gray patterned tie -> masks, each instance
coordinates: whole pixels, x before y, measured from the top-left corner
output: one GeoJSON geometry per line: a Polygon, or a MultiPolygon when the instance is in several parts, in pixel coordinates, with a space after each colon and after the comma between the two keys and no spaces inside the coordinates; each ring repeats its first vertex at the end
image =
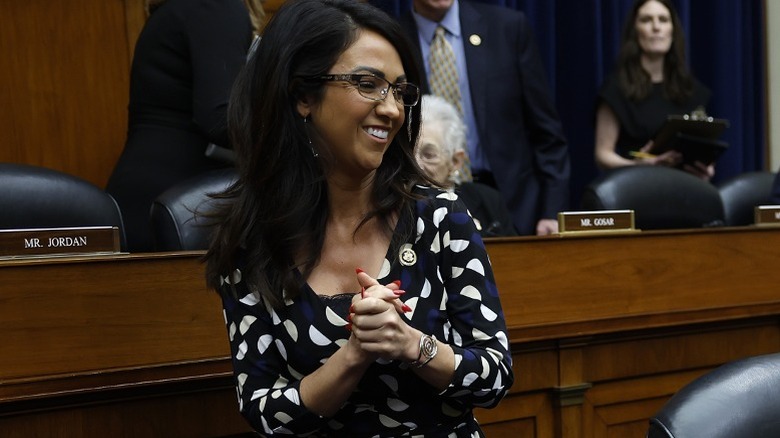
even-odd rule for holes
{"type": "Polygon", "coordinates": [[[430,73],[429,78],[429,83],[433,94],[440,96],[452,103],[462,115],[461,94],[458,82],[458,74],[454,52],[451,46],[445,37],[446,31],[442,26],[438,26],[430,47],[429,64],[430,73]]]}

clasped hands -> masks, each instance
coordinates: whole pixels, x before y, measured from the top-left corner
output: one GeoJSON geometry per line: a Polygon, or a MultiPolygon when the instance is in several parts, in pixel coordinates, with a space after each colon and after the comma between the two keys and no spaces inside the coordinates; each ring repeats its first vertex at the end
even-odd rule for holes
{"type": "Polygon", "coordinates": [[[400,315],[412,311],[409,306],[400,301],[400,297],[405,293],[400,287],[400,281],[393,282],[386,285],[380,285],[376,280],[360,269],[356,269],[357,277],[362,292],[353,297],[348,318],[350,333],[349,344],[359,350],[365,361],[372,361],[378,358],[393,360],[413,361],[417,356],[418,342],[422,333],[406,323],[400,315]]]}

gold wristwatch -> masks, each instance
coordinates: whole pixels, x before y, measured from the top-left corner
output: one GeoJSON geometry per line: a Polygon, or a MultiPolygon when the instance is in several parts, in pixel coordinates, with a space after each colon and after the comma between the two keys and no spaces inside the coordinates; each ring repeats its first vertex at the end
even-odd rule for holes
{"type": "Polygon", "coordinates": [[[420,339],[419,346],[419,353],[417,359],[411,362],[410,364],[418,368],[425,366],[429,362],[436,356],[438,349],[437,341],[434,335],[429,335],[423,334],[420,339]]]}

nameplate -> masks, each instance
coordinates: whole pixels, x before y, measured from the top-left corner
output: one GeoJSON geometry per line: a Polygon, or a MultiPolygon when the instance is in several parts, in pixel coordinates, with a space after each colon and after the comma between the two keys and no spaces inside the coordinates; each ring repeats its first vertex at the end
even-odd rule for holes
{"type": "Polygon", "coordinates": [[[560,234],[573,233],[612,232],[636,232],[635,225],[634,210],[605,210],[604,211],[560,212],[558,216],[559,230],[560,234]]]}
{"type": "Polygon", "coordinates": [[[754,214],[755,224],[761,226],[780,226],[780,205],[767,205],[763,206],[759,206],[755,207],[754,214]]]}
{"type": "Polygon", "coordinates": [[[106,227],[81,227],[65,228],[0,230],[0,254],[1,258],[59,255],[84,254],[111,254],[120,252],[119,231],[117,227],[104,226],[106,227]]]}

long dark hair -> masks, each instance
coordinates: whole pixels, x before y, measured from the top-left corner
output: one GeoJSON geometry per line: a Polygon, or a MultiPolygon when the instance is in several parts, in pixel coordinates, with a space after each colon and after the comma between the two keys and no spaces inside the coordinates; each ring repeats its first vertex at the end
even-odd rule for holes
{"type": "MultiPolygon", "coordinates": [[[[326,150],[315,156],[306,131],[305,121],[297,111],[297,102],[305,96],[315,103],[322,98],[324,84],[300,79],[328,73],[339,57],[357,39],[360,29],[369,29],[385,37],[398,50],[408,82],[419,83],[419,71],[404,33],[395,20],[371,5],[353,0],[289,0],[276,12],[266,27],[261,41],[234,85],[228,112],[229,130],[237,157],[238,182],[219,197],[226,201],[215,216],[218,226],[211,246],[206,255],[208,286],[218,289],[222,278],[240,264],[244,266],[243,279],[274,306],[280,306],[284,299],[298,296],[302,284],[298,269],[306,279],[317,263],[323,246],[328,208],[326,170],[331,164],[326,150]],[[302,254],[306,260],[295,260],[302,254]]],[[[392,234],[390,218],[397,214],[400,220],[409,220],[413,212],[413,185],[428,181],[416,163],[413,150],[420,130],[420,104],[406,109],[404,123],[390,145],[376,174],[372,197],[372,208],[361,224],[378,217],[388,235],[392,234]]],[[[391,245],[397,246],[411,235],[414,227],[408,227],[406,235],[393,235],[391,245]]]]}
{"type": "MultiPolygon", "coordinates": [[[[642,50],[639,44],[635,24],[639,9],[650,0],[636,0],[623,27],[621,48],[618,61],[618,72],[621,89],[628,98],[634,100],[642,100],[648,96],[652,88],[651,78],[641,65],[642,50]]],[[[672,44],[664,59],[664,95],[673,102],[680,103],[692,95],[694,86],[692,78],[686,66],[685,47],[685,39],[681,21],[677,12],[670,0],[655,0],[662,4],[669,10],[673,27],[672,44]]]]}

